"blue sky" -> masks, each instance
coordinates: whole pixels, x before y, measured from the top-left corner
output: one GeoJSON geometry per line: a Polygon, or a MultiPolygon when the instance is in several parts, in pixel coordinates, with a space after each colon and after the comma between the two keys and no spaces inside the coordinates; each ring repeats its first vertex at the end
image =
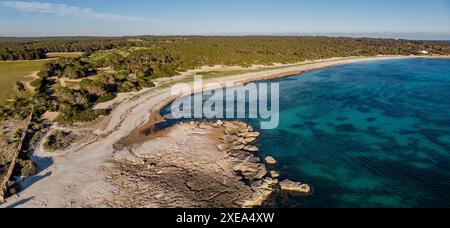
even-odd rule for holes
{"type": "Polygon", "coordinates": [[[41,36],[86,35],[114,36],[127,35],[202,35],[271,34],[275,35],[294,34],[351,34],[355,33],[386,34],[408,34],[412,36],[422,33],[429,37],[431,33],[437,33],[445,38],[450,38],[450,0],[302,0],[157,0],[34,0],[11,1],[0,0],[0,36],[41,36]]]}

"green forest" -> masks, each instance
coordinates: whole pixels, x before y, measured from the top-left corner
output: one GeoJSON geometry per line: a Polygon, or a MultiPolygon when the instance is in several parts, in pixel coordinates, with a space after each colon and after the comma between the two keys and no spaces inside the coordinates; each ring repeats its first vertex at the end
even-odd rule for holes
{"type": "Polygon", "coordinates": [[[46,53],[53,52],[91,52],[101,50],[112,49],[118,47],[122,47],[133,44],[132,42],[128,42],[127,39],[123,39],[85,38],[0,38],[0,60],[33,60],[46,58],[46,53]]]}
{"type": "Polygon", "coordinates": [[[146,36],[142,37],[102,38],[83,37],[63,38],[0,38],[0,60],[29,60],[45,58],[45,53],[52,52],[93,52],[101,50],[109,50],[117,48],[136,47],[145,47],[153,49],[156,54],[169,54],[185,66],[201,64],[251,64],[257,62],[263,63],[280,62],[288,62],[339,56],[361,56],[382,54],[387,55],[405,55],[416,54],[421,50],[427,50],[431,53],[438,54],[448,54],[450,50],[449,42],[441,41],[416,41],[387,39],[353,38],[307,37],[187,37],[157,37],[146,36]]]}

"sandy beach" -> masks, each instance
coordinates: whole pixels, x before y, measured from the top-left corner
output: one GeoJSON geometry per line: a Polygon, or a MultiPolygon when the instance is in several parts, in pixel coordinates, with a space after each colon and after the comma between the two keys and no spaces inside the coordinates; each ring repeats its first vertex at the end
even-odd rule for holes
{"type": "MultiPolygon", "coordinates": [[[[251,191],[233,172],[232,168],[238,161],[234,158],[225,156],[211,145],[204,150],[198,150],[204,154],[191,154],[187,152],[197,150],[193,144],[180,142],[180,138],[196,137],[192,140],[204,140],[205,132],[195,133],[196,129],[183,125],[167,130],[163,136],[152,136],[133,144],[133,150],[139,151],[144,156],[138,156],[138,160],[133,161],[132,157],[122,156],[127,151],[122,147],[118,148],[117,143],[133,134],[139,129],[151,127],[154,123],[160,121],[159,110],[178,97],[170,95],[171,89],[167,81],[156,81],[157,87],[143,90],[135,93],[121,94],[113,101],[98,105],[98,108],[113,108],[112,113],[94,124],[82,125],[68,129],[74,132],[93,132],[92,136],[87,137],[85,141],[77,143],[68,150],[61,153],[49,153],[44,151],[42,147],[36,151],[35,156],[40,172],[37,176],[29,178],[23,184],[28,187],[18,195],[9,198],[1,207],[126,207],[203,206],[243,206],[243,200],[252,198],[251,191]],[[197,170],[198,164],[191,166],[186,164],[192,163],[198,157],[205,158],[200,162],[206,162],[217,159],[225,164],[223,170],[218,169],[219,166],[211,166],[207,170],[216,170],[212,176],[217,179],[222,173],[225,179],[220,180],[230,185],[238,188],[251,195],[237,196],[231,191],[228,196],[233,196],[237,199],[228,204],[221,198],[217,204],[206,204],[207,199],[202,199],[202,203],[189,201],[197,198],[194,190],[191,195],[185,192],[176,198],[184,204],[179,205],[172,201],[164,204],[164,200],[171,196],[168,191],[169,187],[159,184],[161,191],[159,195],[154,192],[159,198],[142,198],[140,194],[133,195],[134,202],[121,203],[126,195],[118,181],[127,184],[127,180],[121,179],[114,173],[123,162],[139,167],[154,164],[148,170],[158,173],[157,168],[171,166],[166,163],[171,159],[162,159],[164,153],[169,153],[173,161],[177,161],[176,153],[183,153],[183,166],[176,162],[174,166],[197,170]],[[155,154],[160,156],[151,157],[155,154]],[[145,157],[146,161],[142,162],[145,157]]],[[[301,63],[293,66],[279,67],[256,72],[206,79],[204,83],[215,84],[202,90],[213,90],[221,86],[284,77],[309,71],[338,65],[369,61],[409,58],[419,58],[412,56],[382,56],[378,57],[365,57],[339,58],[301,63]]],[[[154,188],[157,183],[148,183],[147,189],[154,188]]],[[[208,193],[212,198],[216,189],[209,189],[208,193]]],[[[164,182],[164,175],[160,175],[158,180],[164,182]]],[[[191,179],[204,178],[201,174],[191,179]]],[[[143,181],[156,180],[152,177],[143,181]]],[[[210,140],[216,140],[222,136],[218,136],[210,140]]],[[[210,131],[217,131],[208,127],[210,131]]],[[[135,151],[131,154],[137,155],[135,151]]]]}

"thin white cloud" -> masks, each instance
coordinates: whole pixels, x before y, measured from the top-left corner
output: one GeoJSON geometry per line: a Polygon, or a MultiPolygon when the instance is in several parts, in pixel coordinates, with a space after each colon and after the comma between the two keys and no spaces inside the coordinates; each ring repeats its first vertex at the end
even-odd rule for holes
{"type": "Polygon", "coordinates": [[[29,1],[0,1],[0,7],[13,9],[21,11],[51,14],[55,14],[72,16],[77,17],[86,17],[99,19],[112,20],[123,20],[132,21],[143,20],[144,18],[135,17],[131,16],[116,14],[96,12],[89,8],[81,8],[76,6],[72,6],[64,4],[56,4],[45,2],[29,1]]]}

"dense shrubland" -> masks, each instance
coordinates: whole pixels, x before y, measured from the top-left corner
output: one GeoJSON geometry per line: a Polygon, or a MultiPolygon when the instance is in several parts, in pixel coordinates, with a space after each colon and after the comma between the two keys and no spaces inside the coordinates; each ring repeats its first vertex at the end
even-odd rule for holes
{"type": "Polygon", "coordinates": [[[85,59],[96,67],[111,67],[116,70],[125,70],[137,75],[148,76],[153,78],[173,76],[178,72],[202,66],[225,65],[233,65],[248,66],[256,64],[269,65],[275,63],[293,63],[302,61],[335,57],[387,55],[416,55],[423,49],[433,54],[446,55],[450,54],[450,42],[417,41],[395,40],[313,37],[188,37],[186,38],[172,39],[171,42],[143,42],[146,47],[137,48],[122,48],[99,52],[85,59]]]}
{"type": "Polygon", "coordinates": [[[416,41],[387,39],[353,38],[305,37],[147,37],[121,38],[75,38],[31,38],[25,39],[13,38],[0,40],[0,59],[37,59],[45,57],[41,53],[52,52],[85,52],[90,53],[101,50],[109,50],[123,48],[130,48],[134,51],[138,50],[151,51],[153,58],[169,57],[168,62],[172,57],[180,63],[183,68],[189,68],[200,65],[221,64],[232,64],[243,65],[256,63],[267,64],[275,62],[293,62],[302,60],[341,56],[370,55],[384,54],[388,55],[405,55],[416,54],[421,50],[427,50],[431,53],[438,54],[450,54],[449,42],[427,41],[416,41]]]}
{"type": "Polygon", "coordinates": [[[39,77],[55,77],[53,76],[62,77],[66,77],[70,79],[75,79],[84,78],[88,76],[92,73],[94,75],[95,71],[89,64],[83,61],[78,58],[62,58],[55,61],[44,64],[44,65],[39,73],[39,77]]]}
{"type": "Polygon", "coordinates": [[[106,102],[114,98],[117,93],[124,92],[137,91],[145,87],[149,87],[153,86],[149,75],[143,74],[133,74],[131,70],[126,68],[120,70],[107,73],[97,73],[96,70],[98,66],[94,66],[83,58],[60,58],[44,64],[42,68],[38,74],[39,78],[30,83],[35,89],[33,97],[28,99],[19,97],[14,98],[7,106],[0,108],[0,118],[5,119],[13,118],[16,119],[25,119],[32,110],[37,117],[48,111],[53,112],[59,112],[59,117],[55,120],[63,124],[70,124],[80,122],[86,122],[94,120],[99,116],[108,114],[108,110],[94,110],[93,106],[98,103],[106,102]],[[79,89],[73,89],[65,87],[60,83],[60,78],[64,78],[81,80],[79,89]],[[95,79],[89,77],[95,75],[95,79]]]}

